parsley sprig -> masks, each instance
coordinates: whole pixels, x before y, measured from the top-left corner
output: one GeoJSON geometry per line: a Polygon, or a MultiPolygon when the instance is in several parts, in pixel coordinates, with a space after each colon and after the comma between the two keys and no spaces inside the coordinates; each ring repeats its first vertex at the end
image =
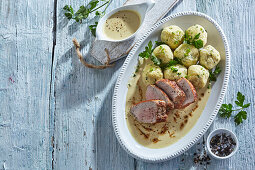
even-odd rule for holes
{"type": "Polygon", "coordinates": [[[198,49],[203,47],[203,41],[199,39],[200,35],[200,33],[196,34],[194,38],[191,37],[193,36],[188,35],[187,31],[185,31],[184,40],[187,44],[194,45],[197,49],[198,47],[198,49]]]}
{"type": "Polygon", "coordinates": [[[216,81],[217,80],[217,76],[221,73],[221,70],[219,66],[216,66],[215,70],[214,71],[210,70],[209,71],[209,77],[210,83],[212,81],[216,81]]]}
{"type": "Polygon", "coordinates": [[[151,62],[152,60],[154,64],[158,66],[161,64],[161,60],[158,58],[153,54],[153,49],[154,51],[152,41],[149,41],[148,45],[146,46],[144,51],[139,54],[140,57],[144,58],[151,59],[151,62]]]}
{"type": "Polygon", "coordinates": [[[232,114],[232,112],[236,111],[240,111],[234,116],[234,120],[237,126],[238,125],[242,123],[244,122],[242,121],[247,119],[247,112],[243,110],[251,105],[249,104],[251,103],[244,104],[245,96],[240,92],[238,92],[237,95],[237,101],[236,99],[235,103],[238,107],[237,109],[233,109],[233,105],[231,104],[222,104],[222,105],[219,111],[219,115],[222,117],[226,118],[230,118],[232,114]]]}
{"type": "MultiPolygon", "coordinates": [[[[148,45],[146,46],[144,51],[139,54],[140,57],[143,58],[149,59],[156,65],[162,68],[163,71],[166,68],[177,64],[181,62],[176,58],[175,59],[170,61],[169,63],[165,64],[162,63],[160,59],[156,57],[153,53],[153,49],[154,50],[152,41],[149,41],[148,45]]],[[[157,46],[160,45],[165,44],[165,43],[157,41],[155,42],[157,46]]]]}
{"type": "MultiPolygon", "coordinates": [[[[107,8],[108,7],[111,0],[91,0],[88,5],[84,6],[85,5],[80,6],[80,7],[78,11],[74,13],[73,7],[70,5],[65,5],[63,9],[65,10],[65,16],[70,20],[72,19],[78,22],[82,23],[83,20],[88,18],[90,14],[92,14],[94,11],[96,16],[102,16],[104,15],[107,8]],[[103,7],[104,6],[106,6],[103,12],[97,10],[103,7]],[[99,5],[99,3],[100,1],[105,2],[101,5],[99,5]]],[[[96,31],[97,22],[96,21],[94,25],[90,25],[89,28],[94,36],[96,31]]]]}

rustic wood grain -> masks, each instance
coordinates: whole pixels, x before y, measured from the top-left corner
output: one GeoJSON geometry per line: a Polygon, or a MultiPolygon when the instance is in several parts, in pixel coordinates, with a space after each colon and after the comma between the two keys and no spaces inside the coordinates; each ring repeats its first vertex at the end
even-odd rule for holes
{"type": "Polygon", "coordinates": [[[51,0],[23,1],[4,0],[0,2],[0,12],[1,16],[0,23],[0,112],[0,169],[10,169],[14,170],[21,169],[45,169],[50,168],[49,159],[48,155],[50,154],[49,147],[49,99],[51,70],[52,30],[53,23],[52,20],[53,5],[51,0]]]}
{"type": "MultiPolygon", "coordinates": [[[[231,52],[231,73],[229,87],[224,102],[229,103],[235,99],[237,91],[241,91],[252,105],[248,110],[248,117],[244,124],[237,127],[234,124],[233,119],[227,120],[217,117],[210,129],[200,141],[184,154],[172,160],[162,163],[154,164],[142,162],[131,157],[121,148],[115,137],[111,122],[111,100],[116,79],[124,59],[119,60],[114,67],[102,71],[85,68],[78,60],[71,40],[74,36],[81,42],[83,55],[87,54],[93,40],[87,26],[94,22],[92,16],[87,23],[79,24],[66,20],[62,12],[63,5],[70,4],[77,10],[80,5],[87,4],[89,0],[83,1],[72,1],[68,0],[58,1],[43,0],[36,1],[28,0],[22,1],[0,0],[0,84],[0,169],[87,169],[129,169],[146,169],[150,170],[167,169],[237,169],[252,170],[255,166],[255,130],[254,106],[255,74],[254,68],[255,62],[255,35],[254,31],[255,23],[255,2],[251,0],[232,1],[228,0],[223,1],[207,0],[181,0],[169,14],[191,10],[206,13],[217,21],[222,27],[229,41],[231,52]],[[193,160],[193,153],[204,150],[203,141],[211,130],[221,127],[228,128],[236,133],[240,143],[240,147],[237,154],[230,159],[222,161],[212,160],[210,165],[194,165],[193,160]],[[55,21],[54,14],[58,15],[55,21]],[[54,46],[56,37],[56,46],[54,46]]],[[[123,4],[124,0],[112,1],[108,11],[123,4]]],[[[99,64],[93,57],[87,56],[86,61],[99,64]]]]}

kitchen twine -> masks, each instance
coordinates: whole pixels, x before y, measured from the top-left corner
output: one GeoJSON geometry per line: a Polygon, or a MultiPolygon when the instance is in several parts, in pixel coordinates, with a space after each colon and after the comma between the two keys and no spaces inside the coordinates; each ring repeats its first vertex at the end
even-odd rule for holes
{"type": "Polygon", "coordinates": [[[109,64],[110,60],[110,57],[108,49],[105,48],[104,50],[105,50],[107,58],[107,60],[105,64],[106,65],[96,65],[87,63],[84,59],[80,51],[80,45],[76,38],[72,38],[74,39],[72,40],[76,50],[77,55],[79,59],[83,65],[89,68],[98,69],[104,69],[109,67],[113,67],[115,65],[113,64],[109,64]]]}

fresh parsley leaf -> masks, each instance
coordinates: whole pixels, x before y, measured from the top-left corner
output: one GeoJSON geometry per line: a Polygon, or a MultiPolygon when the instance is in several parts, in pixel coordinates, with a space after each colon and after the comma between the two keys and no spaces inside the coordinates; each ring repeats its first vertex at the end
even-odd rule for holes
{"type": "Polygon", "coordinates": [[[99,22],[95,22],[95,24],[94,25],[90,25],[89,28],[90,29],[93,36],[96,36],[96,30],[98,23],[99,22]]]}
{"type": "Polygon", "coordinates": [[[200,33],[199,33],[195,35],[194,40],[198,39],[200,37],[200,33]]]}
{"type": "MultiPolygon", "coordinates": [[[[100,1],[98,0],[91,0],[88,5],[84,6],[85,5],[80,6],[80,8],[74,13],[72,6],[65,5],[63,8],[65,11],[65,16],[70,20],[72,19],[78,22],[82,23],[83,20],[88,18],[90,14],[96,11],[95,15],[97,16],[101,16],[104,15],[106,8],[108,7],[111,0],[100,0],[104,2],[102,5],[98,6],[100,1]],[[106,6],[103,12],[98,11],[99,8],[102,8],[102,7],[106,5],[106,6]]],[[[93,25],[90,25],[89,28],[91,31],[93,35],[95,35],[96,27],[97,24],[93,25]]]]}
{"type": "Polygon", "coordinates": [[[74,14],[73,9],[71,5],[70,6],[66,5],[65,5],[63,9],[67,11],[67,13],[66,11],[64,15],[70,20],[71,19],[72,19],[74,14]]]}
{"type": "Polygon", "coordinates": [[[185,31],[184,40],[187,44],[194,45],[197,49],[198,47],[198,49],[203,47],[203,41],[199,39],[200,35],[200,33],[196,34],[194,38],[191,37],[193,36],[188,35],[188,33],[189,32],[185,31]]]}
{"type": "Polygon", "coordinates": [[[243,108],[248,108],[250,105],[250,103],[243,105],[242,109],[243,108]]]}
{"type": "Polygon", "coordinates": [[[150,41],[147,46],[146,46],[144,51],[139,54],[140,57],[145,58],[150,58],[150,57],[152,54],[152,49],[153,51],[152,46],[153,46],[151,41],[150,41]]]}
{"type": "Polygon", "coordinates": [[[237,126],[238,125],[242,123],[244,122],[242,121],[247,119],[247,112],[245,111],[240,111],[236,116],[235,114],[234,120],[237,126]]]}
{"type": "Polygon", "coordinates": [[[158,46],[165,44],[166,44],[166,43],[158,41],[155,41],[155,44],[158,46]]]}
{"type": "Polygon", "coordinates": [[[221,70],[219,66],[216,66],[215,70],[214,71],[210,70],[209,71],[209,77],[210,83],[212,81],[216,81],[217,80],[217,76],[220,74],[221,70]]]}
{"type": "Polygon", "coordinates": [[[242,121],[247,119],[247,112],[243,110],[251,105],[249,104],[251,103],[246,104],[243,104],[245,99],[245,96],[240,92],[238,92],[237,95],[237,100],[235,102],[237,106],[242,107],[238,109],[235,109],[234,111],[232,104],[222,104],[222,105],[219,111],[219,115],[222,117],[229,118],[231,116],[232,112],[236,111],[240,111],[234,116],[234,120],[236,124],[237,125],[238,125],[244,122],[242,121]]]}
{"type": "Polygon", "coordinates": [[[198,48],[198,49],[203,47],[203,41],[201,40],[196,40],[195,42],[194,40],[192,44],[197,48],[198,48]]]}
{"type": "Polygon", "coordinates": [[[139,54],[139,56],[143,58],[147,58],[148,60],[148,58],[152,61],[153,61],[154,64],[158,66],[161,64],[161,60],[155,56],[152,52],[153,52],[153,48],[152,48],[153,46],[152,41],[149,41],[148,45],[146,46],[144,51],[139,54]]]}
{"type": "Polygon", "coordinates": [[[233,108],[232,104],[222,104],[222,105],[219,111],[220,116],[225,118],[229,118],[231,115],[233,110],[231,109],[233,108]]]}
{"type": "Polygon", "coordinates": [[[173,66],[177,64],[180,64],[180,61],[177,60],[177,58],[173,58],[175,59],[168,62],[170,63],[164,64],[162,62],[160,66],[161,68],[163,70],[171,66],[173,66]]]}
{"type": "Polygon", "coordinates": [[[241,108],[243,105],[243,103],[245,99],[245,97],[242,93],[238,92],[237,95],[237,101],[235,101],[236,105],[240,106],[241,108]]]}
{"type": "Polygon", "coordinates": [[[161,64],[161,60],[154,55],[153,53],[151,56],[152,57],[150,57],[154,64],[158,66],[161,64]]]}

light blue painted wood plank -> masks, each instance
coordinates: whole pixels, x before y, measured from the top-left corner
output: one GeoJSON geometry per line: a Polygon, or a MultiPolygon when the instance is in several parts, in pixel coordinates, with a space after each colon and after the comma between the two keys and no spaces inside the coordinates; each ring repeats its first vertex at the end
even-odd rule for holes
{"type": "MultiPolygon", "coordinates": [[[[76,11],[80,5],[87,4],[89,1],[63,1],[58,4],[58,17],[56,54],[55,89],[55,123],[55,131],[54,136],[55,140],[54,149],[54,169],[119,169],[133,169],[134,165],[133,160],[119,145],[114,134],[111,121],[111,101],[114,85],[121,66],[123,62],[123,60],[117,62],[115,67],[104,70],[96,70],[85,68],[78,59],[72,44],[72,38],[76,37],[82,44],[82,53],[86,55],[93,39],[87,25],[94,23],[90,18],[88,23],[78,24],[71,21],[68,23],[61,11],[65,4],[71,4],[76,11]]],[[[120,5],[125,1],[115,1],[110,6],[108,11],[120,5]]],[[[89,55],[86,59],[90,62],[100,64],[89,55]]]]}
{"type": "Polygon", "coordinates": [[[227,103],[233,103],[236,97],[236,93],[239,91],[245,94],[247,102],[252,102],[251,107],[247,110],[248,114],[247,120],[241,126],[235,127],[233,119],[227,120],[217,117],[211,129],[225,127],[235,132],[240,142],[240,148],[236,155],[230,159],[222,161],[212,160],[212,162],[208,169],[254,169],[255,165],[255,144],[254,137],[255,133],[254,129],[255,125],[255,120],[253,115],[254,111],[254,102],[255,72],[253,67],[255,63],[254,55],[255,51],[254,45],[255,41],[255,34],[253,30],[255,23],[255,11],[254,13],[255,2],[251,0],[245,1],[233,1],[229,0],[223,1],[215,1],[211,0],[209,1],[197,0],[197,6],[199,11],[206,13],[215,19],[222,27],[229,41],[231,52],[231,73],[228,91],[224,101],[227,103]]]}
{"type": "Polygon", "coordinates": [[[0,11],[1,15],[0,26],[0,47],[1,51],[0,56],[0,142],[0,169],[47,169],[47,158],[49,148],[48,123],[49,88],[51,59],[52,37],[52,19],[51,14],[53,9],[51,1],[14,1],[8,0],[6,1],[0,1],[0,11]]]}

